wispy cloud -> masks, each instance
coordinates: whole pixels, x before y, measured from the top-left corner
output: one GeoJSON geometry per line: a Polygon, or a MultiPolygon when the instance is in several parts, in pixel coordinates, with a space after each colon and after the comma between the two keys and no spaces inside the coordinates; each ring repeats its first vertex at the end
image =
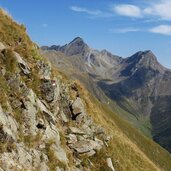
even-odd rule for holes
{"type": "Polygon", "coordinates": [[[150,32],[155,33],[166,35],[171,35],[171,25],[161,25],[154,27],[149,30],[150,32]]]}
{"type": "Polygon", "coordinates": [[[77,6],[72,6],[69,8],[73,11],[78,12],[88,13],[87,14],[98,16],[96,15],[100,15],[103,13],[99,10],[89,10],[89,9],[77,6]]]}
{"type": "Polygon", "coordinates": [[[48,24],[44,23],[43,22],[42,27],[46,28],[47,26],[48,28],[48,24]]]}
{"type": "Polygon", "coordinates": [[[143,10],[144,14],[153,16],[157,16],[164,20],[171,20],[171,0],[160,0],[158,3],[154,2],[154,3],[149,5],[149,6],[144,9],[143,10]]]}
{"type": "Polygon", "coordinates": [[[139,6],[132,4],[116,4],[112,6],[112,11],[117,14],[123,16],[138,18],[142,17],[147,18],[159,17],[158,18],[158,19],[163,20],[171,20],[171,0],[159,0],[156,2],[157,1],[153,2],[152,1],[146,2],[146,5],[142,7],[143,6],[139,6]]]}
{"type": "Polygon", "coordinates": [[[137,6],[128,4],[123,4],[119,5],[115,5],[112,7],[112,11],[120,15],[129,17],[133,17],[137,18],[142,17],[141,9],[137,6]]]}
{"type": "Polygon", "coordinates": [[[86,8],[77,6],[71,6],[70,9],[75,12],[85,13],[89,15],[93,18],[99,18],[97,17],[104,18],[112,17],[114,15],[110,12],[106,12],[101,10],[91,9],[86,8]]]}
{"type": "Polygon", "coordinates": [[[128,27],[126,28],[113,29],[109,29],[110,32],[113,33],[122,33],[135,32],[141,31],[142,30],[138,28],[128,27]]]}

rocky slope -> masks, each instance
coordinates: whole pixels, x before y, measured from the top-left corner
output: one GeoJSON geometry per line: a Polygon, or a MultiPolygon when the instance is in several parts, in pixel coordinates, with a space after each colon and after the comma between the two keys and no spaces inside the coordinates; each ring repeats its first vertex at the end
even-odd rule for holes
{"type": "Polygon", "coordinates": [[[42,50],[43,55],[52,61],[61,70],[67,74],[82,81],[91,92],[104,103],[110,103],[110,106],[122,116],[139,128],[145,135],[150,136],[157,142],[169,151],[171,150],[170,144],[171,140],[171,135],[170,128],[171,130],[170,104],[171,90],[170,86],[171,80],[171,70],[164,68],[157,60],[154,54],[150,51],[139,52],[125,59],[112,54],[105,50],[98,51],[91,48],[80,38],[76,38],[71,42],[63,46],[42,47],[43,51],[42,50]],[[70,71],[65,71],[66,66],[70,71]]]}
{"type": "Polygon", "coordinates": [[[0,10],[0,100],[0,170],[5,171],[31,171],[29,170],[38,171],[94,171],[105,170],[120,171],[124,170],[131,171],[137,171],[141,170],[146,171],[156,171],[163,170],[168,171],[171,167],[171,157],[169,153],[159,146],[139,133],[126,122],[119,118],[90,94],[79,82],[70,80],[64,75],[58,71],[47,61],[42,58],[38,51],[38,46],[31,41],[27,35],[25,27],[16,23],[2,10],[0,10]]]}

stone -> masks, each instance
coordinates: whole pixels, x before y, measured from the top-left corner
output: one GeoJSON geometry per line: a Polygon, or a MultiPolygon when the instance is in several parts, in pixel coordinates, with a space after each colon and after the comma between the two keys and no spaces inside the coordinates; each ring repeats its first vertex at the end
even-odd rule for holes
{"type": "Polygon", "coordinates": [[[44,95],[45,99],[48,103],[55,101],[57,101],[60,94],[59,93],[60,89],[59,91],[59,85],[57,81],[57,80],[46,79],[42,79],[41,90],[44,95]]]}
{"type": "Polygon", "coordinates": [[[115,171],[111,158],[107,158],[106,161],[109,168],[113,171],[115,171]]]}
{"type": "Polygon", "coordinates": [[[68,144],[75,144],[73,143],[77,142],[77,138],[75,134],[70,134],[67,136],[68,140],[68,142],[67,140],[68,144]]]}
{"type": "Polygon", "coordinates": [[[65,115],[63,111],[61,111],[60,114],[60,119],[65,123],[69,122],[69,118],[65,115]]]}
{"type": "Polygon", "coordinates": [[[27,95],[27,98],[23,99],[23,103],[25,107],[25,109],[23,111],[24,119],[27,126],[29,132],[27,132],[33,135],[36,135],[36,114],[38,111],[36,107],[36,96],[32,90],[30,88],[27,95]]]}
{"type": "Polygon", "coordinates": [[[54,141],[56,145],[60,145],[60,136],[58,131],[56,127],[52,124],[47,126],[45,131],[44,136],[46,140],[53,140],[54,141]]]}
{"type": "Polygon", "coordinates": [[[2,108],[0,104],[0,125],[4,126],[2,127],[4,134],[5,134],[9,137],[13,137],[11,138],[15,140],[17,136],[17,131],[18,125],[14,118],[9,114],[5,113],[2,108]]]}
{"type": "Polygon", "coordinates": [[[77,142],[73,144],[69,144],[68,146],[72,149],[73,149],[79,153],[80,154],[88,153],[89,152],[93,150],[100,150],[102,148],[102,144],[98,141],[88,140],[84,140],[80,141],[77,141],[77,142]]]}
{"type": "Polygon", "coordinates": [[[21,145],[17,145],[18,160],[19,163],[26,168],[30,168],[28,167],[32,166],[32,161],[33,163],[32,158],[32,157],[21,145]]]}
{"type": "Polygon", "coordinates": [[[66,153],[60,146],[61,145],[58,145],[52,144],[51,147],[54,152],[54,154],[58,160],[66,165],[67,165],[68,161],[68,159],[66,153]]]}
{"type": "Polygon", "coordinates": [[[7,48],[3,45],[4,44],[0,42],[0,51],[1,51],[5,49],[7,48]]]}
{"type": "Polygon", "coordinates": [[[69,131],[73,134],[84,135],[85,133],[85,132],[78,128],[74,127],[69,127],[69,131]]]}
{"type": "Polygon", "coordinates": [[[72,119],[77,121],[80,122],[81,122],[84,116],[86,115],[84,105],[81,98],[77,97],[76,99],[71,106],[72,119]]]}
{"type": "Polygon", "coordinates": [[[41,78],[44,79],[48,79],[49,80],[51,76],[51,65],[48,61],[48,63],[45,63],[45,62],[41,60],[42,61],[40,61],[37,63],[39,68],[39,75],[41,75],[41,78]]]}
{"type": "Polygon", "coordinates": [[[28,65],[22,58],[18,53],[14,52],[15,57],[18,63],[20,68],[23,72],[25,75],[29,75],[30,73],[30,67],[28,65]]]}
{"type": "Polygon", "coordinates": [[[41,162],[39,167],[40,171],[50,171],[48,167],[45,162],[41,162]]]}

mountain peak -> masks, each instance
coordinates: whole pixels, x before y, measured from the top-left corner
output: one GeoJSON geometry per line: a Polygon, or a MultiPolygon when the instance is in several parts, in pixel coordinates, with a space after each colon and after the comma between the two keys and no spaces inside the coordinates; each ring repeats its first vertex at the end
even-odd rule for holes
{"type": "Polygon", "coordinates": [[[84,41],[81,37],[77,37],[73,39],[69,44],[73,43],[80,42],[84,43],[84,41]]]}
{"type": "Polygon", "coordinates": [[[86,44],[82,38],[78,37],[77,37],[70,42],[70,43],[65,46],[65,48],[64,53],[68,56],[76,55],[80,54],[84,54],[87,50],[88,49],[88,45],[86,44]]]}

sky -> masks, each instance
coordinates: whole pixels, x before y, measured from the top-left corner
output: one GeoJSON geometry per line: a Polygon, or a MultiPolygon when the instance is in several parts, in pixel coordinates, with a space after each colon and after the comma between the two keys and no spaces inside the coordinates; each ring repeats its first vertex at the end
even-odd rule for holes
{"type": "Polygon", "coordinates": [[[87,44],[91,47],[100,50],[105,49],[116,55],[127,57],[132,55],[138,51],[151,50],[156,56],[161,64],[162,64],[166,67],[171,68],[171,0],[30,0],[26,1],[22,0],[0,0],[0,7],[4,8],[18,23],[23,23],[27,28],[28,33],[34,42],[41,46],[44,45],[63,45],[68,43],[76,37],[82,37],[87,44]]]}

